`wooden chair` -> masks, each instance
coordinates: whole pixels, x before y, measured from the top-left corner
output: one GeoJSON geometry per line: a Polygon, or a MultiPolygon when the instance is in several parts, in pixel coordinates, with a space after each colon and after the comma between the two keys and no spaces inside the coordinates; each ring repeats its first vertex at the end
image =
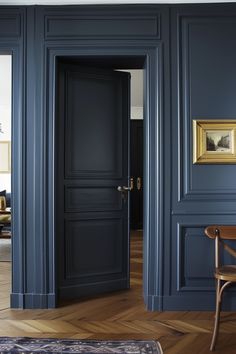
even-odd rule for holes
{"type": "Polygon", "coordinates": [[[221,308],[222,296],[224,290],[230,285],[234,282],[236,282],[236,265],[221,265],[220,258],[220,247],[222,247],[232,256],[236,257],[236,251],[227,244],[222,240],[236,240],[236,226],[221,226],[214,225],[212,226],[208,226],[205,230],[205,234],[210,238],[215,240],[215,271],[214,275],[216,279],[216,304],[215,321],[214,328],[210,350],[212,351],[214,350],[219,330],[220,312],[221,308]]]}

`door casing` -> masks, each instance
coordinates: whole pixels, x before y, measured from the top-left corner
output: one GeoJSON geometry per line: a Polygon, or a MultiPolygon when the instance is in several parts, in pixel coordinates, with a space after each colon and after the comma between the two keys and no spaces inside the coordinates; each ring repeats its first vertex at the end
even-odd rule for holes
{"type": "Polygon", "coordinates": [[[49,237],[48,244],[48,257],[51,261],[48,265],[48,280],[52,295],[50,298],[49,307],[53,307],[57,306],[56,297],[57,282],[56,255],[56,244],[57,240],[54,227],[55,223],[55,149],[54,142],[56,122],[55,105],[55,100],[57,65],[57,59],[63,57],[70,57],[83,58],[87,57],[98,58],[115,58],[117,62],[122,61],[122,68],[135,69],[133,68],[144,69],[144,173],[144,255],[143,290],[144,302],[149,310],[156,309],[162,310],[162,285],[160,273],[162,275],[162,230],[163,226],[162,213],[162,184],[161,167],[163,162],[162,155],[162,126],[160,117],[162,113],[162,78],[160,74],[162,64],[162,55],[161,44],[145,41],[142,45],[118,44],[110,43],[98,45],[97,43],[86,46],[82,44],[78,47],[70,46],[48,47],[46,52],[48,65],[48,83],[46,97],[48,97],[47,106],[48,121],[47,124],[47,144],[48,148],[47,163],[48,172],[47,176],[48,194],[48,221],[49,219],[48,232],[49,237]],[[127,59],[127,67],[124,67],[124,59],[127,59]],[[157,143],[154,147],[153,141],[157,138],[158,137],[157,143]],[[138,61],[143,62],[143,67],[137,64],[138,61]],[[132,60],[135,62],[132,68],[132,60]]]}

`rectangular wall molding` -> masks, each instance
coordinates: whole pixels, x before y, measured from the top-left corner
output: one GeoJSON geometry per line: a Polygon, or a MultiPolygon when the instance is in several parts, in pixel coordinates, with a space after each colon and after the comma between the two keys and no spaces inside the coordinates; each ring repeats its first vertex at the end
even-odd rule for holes
{"type": "Polygon", "coordinates": [[[15,38],[19,38],[21,35],[21,19],[19,14],[10,14],[5,11],[2,11],[0,8],[0,39],[2,38],[6,38],[10,39],[15,38]]]}
{"type": "Polygon", "coordinates": [[[177,274],[177,292],[194,291],[214,291],[215,282],[213,277],[214,249],[213,244],[204,234],[204,229],[198,225],[186,225],[179,223],[177,225],[177,274]],[[200,258],[202,262],[198,262],[200,258]]]}
{"type": "Polygon", "coordinates": [[[113,15],[107,16],[102,15],[100,16],[84,16],[74,15],[60,15],[62,16],[55,15],[45,16],[45,39],[86,38],[118,38],[125,37],[123,38],[151,37],[158,40],[160,37],[160,21],[159,16],[139,16],[141,15],[127,16],[122,15],[114,16],[113,15]]]}
{"type": "Polygon", "coordinates": [[[221,103],[222,99],[233,99],[232,94],[230,93],[233,83],[231,78],[236,57],[236,53],[232,48],[232,36],[236,31],[236,17],[207,16],[202,17],[197,16],[179,16],[177,24],[178,26],[178,66],[177,70],[178,76],[179,107],[178,122],[175,123],[178,128],[178,167],[179,171],[178,176],[178,202],[182,203],[199,201],[203,204],[210,201],[229,201],[236,198],[236,182],[230,177],[236,173],[236,169],[235,165],[205,165],[193,164],[193,144],[192,123],[193,119],[234,119],[236,114],[233,106],[222,107],[221,103]],[[219,40],[222,44],[218,53],[218,46],[219,40]],[[218,70],[225,73],[217,76],[218,70]],[[227,55],[235,59],[227,59],[227,55]],[[218,57],[217,61],[214,59],[216,54],[218,57]],[[229,86],[227,91],[227,82],[228,80],[229,86]],[[208,33],[205,37],[203,33],[208,33]]]}

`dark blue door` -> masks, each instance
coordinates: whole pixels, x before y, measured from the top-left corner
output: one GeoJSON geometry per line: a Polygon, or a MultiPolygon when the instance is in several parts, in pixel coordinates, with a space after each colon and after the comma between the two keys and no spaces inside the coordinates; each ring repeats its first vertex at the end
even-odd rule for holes
{"type": "Polygon", "coordinates": [[[56,215],[58,292],[59,298],[68,297],[72,298],[129,288],[129,222],[128,218],[129,202],[128,193],[118,191],[118,186],[127,186],[129,175],[128,155],[129,151],[129,127],[130,101],[129,97],[130,74],[118,71],[81,67],[75,64],[68,64],[59,63],[58,69],[56,125],[57,129],[56,140],[56,215]]]}

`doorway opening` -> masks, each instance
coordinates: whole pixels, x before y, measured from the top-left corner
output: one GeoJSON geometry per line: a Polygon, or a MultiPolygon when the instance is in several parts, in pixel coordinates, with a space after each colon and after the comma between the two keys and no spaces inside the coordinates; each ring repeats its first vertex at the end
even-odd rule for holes
{"type": "Polygon", "coordinates": [[[130,193],[130,206],[129,217],[130,239],[130,286],[134,288],[138,292],[142,290],[143,280],[143,121],[144,117],[143,100],[143,69],[120,69],[129,72],[131,76],[130,87],[130,158],[129,162],[130,168],[130,179],[132,186],[130,193]]]}
{"type": "Polygon", "coordinates": [[[11,133],[12,99],[12,54],[0,54],[0,76],[1,77],[0,84],[0,281],[1,285],[0,300],[0,310],[9,307],[10,294],[11,288],[11,241],[12,237],[11,226],[12,221],[11,218],[11,145],[11,133]]]}
{"type": "Polygon", "coordinates": [[[143,70],[137,69],[135,70],[130,70],[131,78],[131,99],[130,132],[130,177],[133,187],[130,193],[130,220],[129,224],[130,228],[130,276],[131,288],[133,287],[137,292],[142,291],[143,279],[143,121],[144,117],[143,100],[143,70]]]}
{"type": "MultiPolygon", "coordinates": [[[[128,288],[136,283],[142,284],[142,274],[137,274],[142,267],[142,200],[143,182],[142,169],[134,172],[134,159],[138,153],[138,168],[143,165],[142,140],[133,136],[135,123],[129,122],[132,117],[132,90],[130,86],[130,70],[132,83],[132,73],[139,69],[139,76],[142,77],[145,64],[145,57],[103,57],[62,57],[57,59],[56,124],[56,177],[56,204],[57,278],[58,299],[79,298],[128,288]],[[136,258],[139,268],[130,269],[130,252],[131,260],[136,258]],[[138,225],[134,218],[135,213],[139,215],[138,225]],[[136,276],[135,281],[129,279],[130,275],[136,276]],[[131,226],[132,221],[131,244],[129,238],[131,226]],[[137,191],[136,199],[131,196],[137,191]],[[110,117],[116,115],[114,122],[110,117]],[[137,146],[133,146],[135,138],[137,146]],[[138,206],[138,212],[133,210],[138,206]]],[[[141,110],[142,105],[136,105],[136,112],[141,110]]],[[[139,94],[143,97],[142,88],[138,87],[139,94]]]]}

